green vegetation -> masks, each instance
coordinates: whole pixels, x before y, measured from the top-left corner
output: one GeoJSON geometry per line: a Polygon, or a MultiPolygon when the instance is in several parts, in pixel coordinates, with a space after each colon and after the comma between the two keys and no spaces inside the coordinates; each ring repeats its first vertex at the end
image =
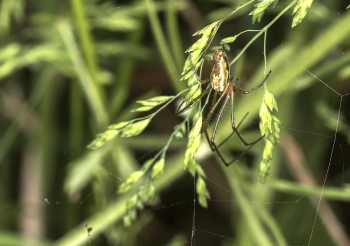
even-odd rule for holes
{"type": "MultiPolygon", "coordinates": [[[[0,123],[2,131],[0,135],[0,222],[0,245],[289,245],[349,245],[349,204],[350,116],[350,66],[350,12],[342,1],[319,1],[305,0],[283,1],[265,0],[244,2],[221,0],[194,1],[154,0],[115,1],[77,0],[63,2],[52,0],[44,1],[3,0],[0,4],[0,123]],[[265,135],[246,155],[226,168],[216,153],[211,151],[201,131],[203,122],[213,99],[210,83],[201,86],[193,71],[194,67],[202,80],[209,77],[212,53],[220,48],[225,49],[229,58],[232,80],[238,79],[239,86],[247,90],[257,85],[272,71],[263,87],[252,94],[235,96],[235,121],[245,139],[251,141],[265,135]],[[198,98],[203,91],[207,94],[182,115],[175,117],[175,112],[198,98]],[[246,119],[238,124],[248,111],[246,119]]],[[[230,160],[247,149],[234,134],[219,150],[230,160]]],[[[220,143],[232,132],[228,108],[219,124],[215,142],[220,143]]]]}

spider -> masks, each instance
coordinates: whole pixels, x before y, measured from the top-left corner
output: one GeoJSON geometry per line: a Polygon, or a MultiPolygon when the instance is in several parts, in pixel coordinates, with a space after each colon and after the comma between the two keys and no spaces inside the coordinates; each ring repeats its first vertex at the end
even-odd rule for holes
{"type": "Polygon", "coordinates": [[[191,68],[198,80],[203,84],[210,82],[212,86],[205,90],[197,97],[190,102],[181,110],[182,103],[180,106],[176,115],[178,115],[192,107],[196,102],[213,89],[215,90],[214,99],[216,99],[217,94],[220,96],[218,100],[213,103],[202,125],[201,133],[205,133],[206,138],[212,151],[217,153],[223,163],[228,166],[243,156],[258,142],[265,136],[263,135],[256,140],[250,143],[246,142],[238,131],[238,129],[242,122],[248,114],[248,113],[244,116],[237,126],[236,126],[234,118],[234,95],[236,91],[238,91],[245,95],[261,87],[265,83],[271,72],[271,70],[260,84],[249,90],[245,91],[232,81],[232,76],[230,79],[230,68],[228,58],[222,47],[213,54],[213,60],[214,64],[209,78],[204,80],[201,79],[196,72],[191,60],[190,58],[191,68]],[[235,132],[236,133],[241,142],[246,146],[250,146],[236,158],[229,162],[225,161],[218,148],[229,139],[235,132]],[[219,122],[229,99],[231,102],[231,125],[233,132],[222,142],[218,146],[215,142],[215,138],[219,122]],[[208,126],[214,112],[217,108],[223,99],[223,104],[220,109],[217,117],[211,137],[209,137],[208,130],[208,126]]]}

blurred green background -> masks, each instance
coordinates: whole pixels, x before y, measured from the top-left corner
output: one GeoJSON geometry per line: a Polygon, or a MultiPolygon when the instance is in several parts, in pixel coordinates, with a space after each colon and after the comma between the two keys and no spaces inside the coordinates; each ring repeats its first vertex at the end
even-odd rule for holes
{"type": "MultiPolygon", "coordinates": [[[[155,183],[157,194],[153,202],[138,212],[136,221],[126,229],[123,224],[127,198],[147,181],[138,181],[134,190],[122,195],[116,193],[118,186],[147,160],[153,157],[167,141],[174,128],[183,119],[174,116],[177,105],[170,105],[158,114],[142,134],[131,138],[117,138],[100,149],[92,151],[86,148],[96,135],[112,124],[142,116],[148,113],[131,113],[136,101],[159,95],[174,95],[187,87],[186,81],[179,81],[185,57],[184,51],[198,38],[191,35],[196,31],[221,18],[244,1],[226,0],[186,0],[142,1],[74,0],[68,1],[46,0],[1,0],[0,8],[0,245],[247,245],[350,245],[349,233],[350,167],[350,10],[346,10],[348,2],[342,0],[314,2],[304,20],[292,29],[292,8],[278,19],[268,30],[266,40],[267,70],[273,70],[266,86],[275,95],[279,108],[277,116],[282,122],[281,141],[276,147],[270,175],[264,185],[258,181],[258,169],[264,145],[262,140],[243,158],[226,169],[204,140],[196,158],[208,176],[206,181],[211,197],[206,210],[194,202],[194,179],[183,167],[183,158],[187,139],[174,140],[167,152],[164,175],[155,183]],[[157,19],[163,32],[155,33],[157,19]]],[[[251,29],[261,29],[274,19],[291,1],[279,1],[275,8],[269,7],[259,23],[252,24],[251,13],[255,3],[249,5],[225,21],[220,28],[212,45],[218,45],[217,40],[251,29]]],[[[249,48],[232,68],[234,78],[238,75],[242,87],[250,89],[264,78],[263,34],[249,48]],[[239,69],[239,75],[235,74],[235,68],[239,69]]],[[[255,139],[258,134],[258,112],[262,98],[262,89],[247,96],[238,95],[235,99],[235,116],[239,119],[248,111],[250,119],[245,123],[243,134],[248,139],[255,139]]],[[[240,36],[231,46],[228,56],[232,60],[253,37],[256,33],[247,33],[240,36]]],[[[223,152],[229,159],[243,151],[240,141],[234,138],[222,147],[223,152]]],[[[223,125],[217,136],[222,140],[228,134],[223,125]]],[[[210,63],[204,66],[203,78],[210,72],[210,63]]],[[[227,113],[222,124],[228,125],[230,119],[227,113]]]]}

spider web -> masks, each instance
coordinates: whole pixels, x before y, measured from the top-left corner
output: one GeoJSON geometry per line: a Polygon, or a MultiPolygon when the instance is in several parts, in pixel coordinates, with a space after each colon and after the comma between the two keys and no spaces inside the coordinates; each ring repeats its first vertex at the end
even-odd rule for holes
{"type": "MultiPolygon", "coordinates": [[[[324,197],[324,192],[327,187],[327,183],[331,169],[340,167],[342,175],[341,183],[337,184],[341,187],[348,181],[343,177],[348,169],[346,166],[348,158],[344,155],[350,148],[348,143],[340,143],[338,129],[339,119],[344,101],[350,93],[341,94],[326,83],[318,78],[310,72],[305,70],[311,75],[320,82],[337,95],[339,99],[339,105],[336,119],[336,125],[333,136],[321,134],[317,132],[308,131],[289,127],[282,127],[283,134],[288,135],[282,138],[282,147],[288,160],[291,172],[295,172],[294,177],[304,185],[309,186],[310,190],[303,195],[297,196],[289,199],[264,201],[263,197],[259,200],[246,200],[244,201],[251,204],[258,210],[260,206],[289,206],[297,204],[304,204],[306,208],[310,202],[316,211],[314,212],[307,212],[314,214],[314,220],[308,222],[308,228],[309,240],[301,242],[296,238],[294,242],[287,242],[287,245],[312,245],[313,239],[326,230],[333,238],[337,237],[334,243],[338,245],[347,245],[347,235],[350,229],[346,219],[334,214],[329,203],[324,197]],[[321,191],[317,187],[317,183],[316,178],[312,176],[307,166],[306,155],[300,147],[298,143],[293,140],[294,134],[297,139],[298,134],[307,135],[314,141],[319,141],[320,138],[329,138],[333,139],[330,151],[327,155],[329,160],[327,164],[323,178],[319,177],[321,185],[321,191]],[[335,158],[335,149],[339,149],[336,154],[338,158],[335,158]]],[[[203,224],[197,225],[196,221],[201,220],[200,216],[205,216],[205,211],[203,215],[197,211],[202,210],[196,203],[196,195],[194,192],[194,201],[179,201],[166,205],[150,208],[141,213],[162,210],[176,210],[176,206],[184,206],[189,207],[193,203],[193,222],[191,232],[191,238],[181,242],[185,245],[212,245],[210,244],[205,244],[206,240],[200,240],[201,237],[214,237],[226,240],[228,244],[232,243],[239,245],[260,245],[242,241],[221,233],[215,228],[203,224]]],[[[209,174],[207,180],[210,186],[214,186],[220,191],[222,196],[228,195],[235,198],[235,194],[230,189],[216,180],[212,180],[209,174]]],[[[209,199],[209,210],[218,203],[236,203],[238,199],[209,199]]],[[[206,159],[209,147],[205,146],[200,150],[199,159],[206,159]]],[[[195,177],[193,186],[195,187],[195,177]]],[[[301,218],[300,223],[304,223],[301,218]]],[[[180,241],[175,241],[181,245],[180,241]]],[[[319,83],[317,87],[322,86],[319,83]]],[[[289,228],[295,230],[298,228],[289,228]]],[[[318,127],[322,127],[322,123],[318,127]]],[[[298,216],[297,212],[294,216],[298,216]]],[[[320,129],[321,132],[325,129],[320,129]]],[[[254,124],[257,122],[250,122],[254,124]]]]}
{"type": "MultiPolygon", "coordinates": [[[[342,172],[341,183],[329,183],[330,187],[341,187],[348,181],[348,158],[346,154],[350,149],[349,145],[338,132],[339,118],[342,112],[342,106],[350,93],[341,94],[325,82],[318,78],[309,71],[305,70],[305,74],[311,74],[319,83],[311,89],[322,92],[323,86],[338,98],[338,111],[334,118],[336,125],[332,134],[323,134],[328,131],[323,121],[310,129],[301,129],[291,126],[282,126],[282,133],[281,148],[286,160],[284,164],[288,166],[295,179],[308,188],[300,192],[291,193],[290,197],[282,196],[266,200],[264,196],[256,196],[251,199],[244,199],[244,203],[250,204],[254,210],[258,210],[262,207],[273,207],[278,210],[278,207],[300,206],[306,210],[309,215],[314,217],[305,221],[300,217],[300,224],[307,224],[307,226],[288,228],[293,231],[298,231],[298,227],[303,227],[305,233],[309,235],[309,241],[299,241],[297,237],[291,241],[287,242],[287,245],[314,245],[315,238],[317,238],[325,232],[335,239],[335,245],[347,245],[347,235],[350,229],[346,217],[334,213],[329,203],[324,196],[324,191],[328,192],[329,173],[333,170],[342,172]],[[308,167],[310,162],[307,158],[309,147],[303,146],[294,139],[306,136],[311,143],[317,142],[321,139],[332,139],[328,153],[323,154],[328,160],[325,164],[325,172],[319,177],[313,177],[308,167]],[[319,131],[312,131],[314,127],[319,131]],[[310,209],[310,203],[314,208],[310,209]]],[[[213,208],[220,207],[230,214],[229,210],[230,206],[237,207],[240,200],[236,199],[236,195],[227,184],[222,182],[215,173],[211,172],[213,168],[208,165],[221,165],[221,163],[204,161],[210,154],[208,145],[203,143],[197,157],[199,162],[204,162],[203,166],[208,175],[206,181],[214,198],[209,200],[209,209],[203,209],[198,204],[195,190],[196,178],[192,178],[192,199],[174,200],[168,198],[162,199],[154,205],[138,212],[140,216],[147,214],[153,214],[157,217],[169,217],[169,214],[177,214],[186,218],[189,211],[193,211],[192,222],[187,222],[189,228],[180,230],[179,234],[172,237],[172,245],[212,245],[218,243],[222,245],[228,244],[247,245],[259,245],[248,240],[233,238],[227,229],[219,229],[204,222],[213,221],[206,218],[213,208]]],[[[101,172],[106,172],[114,178],[121,179],[101,166],[101,172]]],[[[82,205],[95,191],[81,200],[82,205]]],[[[279,188],[271,185],[279,194],[279,188]]],[[[302,115],[295,115],[294,118],[302,118],[302,115]]],[[[250,125],[259,124],[251,120],[250,125]]],[[[182,195],[188,198],[190,192],[182,195]]],[[[157,231],[150,235],[156,237],[157,231]]],[[[244,165],[244,162],[240,162],[236,165],[244,165]]],[[[297,212],[290,216],[299,216],[297,212]]],[[[229,218],[225,223],[232,223],[229,218]]],[[[232,172],[229,168],[223,171],[232,172]]],[[[285,110],[281,106],[280,111],[285,110]]],[[[270,87],[279,85],[269,85],[270,87]]],[[[232,210],[237,212],[237,208],[232,210]]],[[[149,224],[148,228],[153,227],[149,224]]],[[[239,217],[243,215],[235,215],[239,217]]]]}
{"type": "MultiPolygon", "coordinates": [[[[257,196],[250,200],[243,200],[257,210],[262,206],[269,207],[296,206],[300,204],[308,213],[313,215],[313,219],[306,222],[300,217],[300,224],[308,223],[302,227],[309,236],[309,241],[299,241],[297,237],[292,241],[287,242],[287,245],[314,245],[314,239],[324,232],[338,238],[335,244],[346,245],[348,239],[343,237],[349,234],[350,226],[342,214],[334,214],[329,203],[323,196],[328,187],[329,175],[332,169],[341,170],[341,182],[335,187],[341,187],[349,181],[348,168],[349,158],[347,154],[350,150],[349,144],[344,141],[338,132],[340,114],[345,112],[343,104],[349,98],[350,93],[341,94],[330,85],[318,78],[309,71],[304,70],[319,82],[312,90],[317,90],[323,86],[336,95],[338,102],[338,111],[335,119],[336,125],[333,131],[333,135],[321,133],[325,131],[324,122],[320,121],[317,131],[290,126],[282,126],[282,135],[288,135],[281,140],[281,150],[285,153],[288,165],[291,170],[297,172],[294,177],[301,183],[309,186],[310,191],[299,192],[304,194],[296,195],[296,191],[289,197],[282,196],[266,200],[264,197],[257,196]],[[316,179],[323,182],[317,182],[307,169],[308,163],[307,158],[308,146],[304,149],[294,140],[301,136],[307,136],[311,142],[316,142],[320,139],[332,139],[332,144],[329,148],[329,153],[323,154],[328,157],[325,173],[316,179]],[[321,184],[321,191],[316,189],[317,184],[321,184]],[[310,202],[314,207],[314,211],[310,210],[310,202]]],[[[181,200],[161,199],[154,205],[138,212],[140,216],[156,213],[156,217],[168,217],[170,213],[185,217],[189,210],[193,212],[192,221],[187,221],[188,227],[178,230],[178,234],[171,236],[172,240],[168,245],[260,245],[247,240],[235,238],[225,226],[218,227],[205,223],[214,220],[207,218],[213,208],[216,213],[218,207],[227,213],[227,220],[221,223],[232,223],[230,208],[235,212],[234,216],[241,217],[237,209],[239,201],[227,183],[223,183],[218,177],[224,177],[219,174],[220,168],[213,169],[213,165],[223,165],[217,162],[205,162],[210,152],[207,144],[202,144],[197,161],[202,162],[208,176],[206,180],[213,198],[208,201],[209,209],[202,209],[197,202],[197,196],[195,191],[196,179],[192,178],[192,200],[188,195],[183,194],[187,199],[181,200]]],[[[45,197],[41,205],[37,204],[33,206],[58,207],[63,203],[56,199],[45,197]]],[[[86,224],[86,236],[89,240],[89,245],[94,245],[94,224],[86,224]]],[[[106,173],[111,177],[104,182],[115,180],[122,182],[122,179],[99,164],[100,172],[106,173]]],[[[98,187],[88,194],[79,199],[80,208],[98,191],[98,187]]],[[[15,209],[16,207],[9,206],[0,208],[4,211],[15,209]]],[[[223,167],[224,171],[231,172],[230,168],[223,167]]],[[[150,237],[156,237],[157,230],[154,234],[150,233],[150,237]]],[[[250,125],[257,125],[256,121],[251,121],[250,125]]],[[[302,118],[302,115],[295,115],[294,118],[302,118]]],[[[151,156],[156,149],[146,154],[151,156]]],[[[289,228],[289,230],[298,231],[298,228],[289,228]]],[[[22,204],[27,208],[34,205],[22,204]]],[[[245,165],[242,161],[236,165],[245,165]]],[[[298,216],[297,210],[292,216],[298,216]]],[[[282,106],[279,111],[284,111],[282,106]]],[[[333,188],[336,184],[330,184],[333,188]]],[[[279,85],[269,85],[270,87],[279,85]]]]}

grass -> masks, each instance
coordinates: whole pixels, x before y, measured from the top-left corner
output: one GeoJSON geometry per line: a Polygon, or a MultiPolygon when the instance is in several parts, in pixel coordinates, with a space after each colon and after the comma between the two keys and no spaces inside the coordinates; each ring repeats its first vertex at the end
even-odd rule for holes
{"type": "MultiPolygon", "coordinates": [[[[1,176],[0,189],[0,245],[24,245],[35,241],[35,245],[181,245],[231,245],[241,243],[256,245],[349,245],[348,212],[350,172],[346,165],[349,161],[349,92],[348,80],[350,15],[342,1],[330,3],[303,1],[279,2],[274,7],[271,1],[249,1],[236,10],[240,3],[192,2],[186,5],[173,1],[134,1],[123,4],[105,2],[73,0],[68,3],[42,2],[2,1],[0,9],[0,110],[1,116],[0,153],[1,176]],[[266,71],[272,70],[266,89],[248,96],[235,98],[235,116],[238,121],[249,110],[249,115],[241,127],[246,139],[256,139],[258,135],[259,111],[267,90],[272,92],[278,105],[278,112],[273,113],[282,122],[280,143],[275,146],[265,184],[260,182],[258,172],[265,144],[257,144],[244,159],[226,168],[201,136],[201,109],[209,102],[202,101],[184,118],[174,116],[177,101],[188,92],[185,100],[189,101],[201,92],[183,51],[189,46],[194,63],[204,78],[210,69],[201,57],[204,48],[218,45],[221,40],[232,41],[228,53],[233,71],[237,68],[243,88],[250,88],[262,81],[266,71]],[[93,151],[85,147],[95,139],[97,133],[102,133],[93,151]],[[89,237],[84,223],[93,228],[89,237]],[[201,29],[203,33],[192,38],[191,34],[201,29]],[[240,37],[224,39],[241,33],[240,37]]],[[[221,148],[228,160],[245,148],[234,138],[221,148]]],[[[218,139],[224,139],[230,126],[230,117],[225,117],[219,126],[218,139]]]]}

